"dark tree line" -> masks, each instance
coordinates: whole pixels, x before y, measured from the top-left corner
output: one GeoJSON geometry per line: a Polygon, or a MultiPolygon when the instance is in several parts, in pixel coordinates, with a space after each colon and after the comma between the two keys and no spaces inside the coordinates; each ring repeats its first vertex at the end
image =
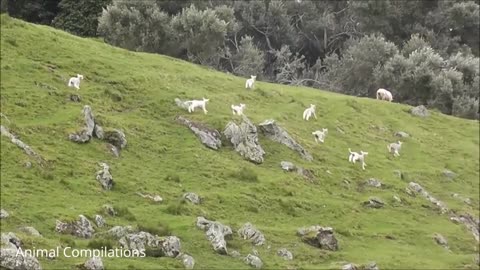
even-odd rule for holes
{"type": "Polygon", "coordinates": [[[479,119],[479,1],[457,0],[441,1],[409,0],[360,0],[317,1],[295,0],[258,0],[254,1],[212,0],[208,1],[192,0],[154,0],[148,1],[116,0],[2,0],[1,8],[11,15],[33,22],[51,25],[81,36],[101,36],[108,43],[132,50],[165,54],[243,76],[257,74],[260,79],[293,85],[305,85],[358,96],[372,96],[379,87],[390,89],[396,101],[413,105],[424,104],[448,114],[469,118],[479,119]]]}

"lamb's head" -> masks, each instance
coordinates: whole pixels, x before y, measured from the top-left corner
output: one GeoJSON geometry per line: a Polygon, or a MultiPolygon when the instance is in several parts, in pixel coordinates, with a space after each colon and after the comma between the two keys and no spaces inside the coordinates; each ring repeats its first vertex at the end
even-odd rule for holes
{"type": "Polygon", "coordinates": [[[364,156],[368,155],[368,152],[360,151],[362,156],[364,156]]]}
{"type": "Polygon", "coordinates": [[[256,80],[256,77],[258,76],[254,75],[256,76],[252,75],[251,74],[251,79],[254,80],[256,80]]]}
{"type": "Polygon", "coordinates": [[[207,99],[203,97],[203,101],[205,102],[209,102],[209,99],[207,99]]]}
{"type": "Polygon", "coordinates": [[[242,103],[240,103],[240,107],[242,108],[246,108],[246,105],[242,103]]]}
{"type": "Polygon", "coordinates": [[[80,74],[77,74],[77,78],[82,80],[83,78],[84,80],[84,76],[80,74]]]}
{"type": "Polygon", "coordinates": [[[313,109],[315,109],[316,106],[314,104],[310,104],[310,108],[313,109]]]}
{"type": "Polygon", "coordinates": [[[400,146],[404,143],[400,141],[396,142],[399,144],[397,145],[401,145],[400,146]]]}
{"type": "Polygon", "coordinates": [[[327,134],[328,132],[328,128],[324,128],[322,129],[323,133],[327,134]]]}

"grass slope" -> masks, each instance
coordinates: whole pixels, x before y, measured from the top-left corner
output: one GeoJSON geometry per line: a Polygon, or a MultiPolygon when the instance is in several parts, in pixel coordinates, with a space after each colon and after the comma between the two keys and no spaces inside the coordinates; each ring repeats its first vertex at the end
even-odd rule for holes
{"type": "MultiPolygon", "coordinates": [[[[295,268],[300,269],[339,268],[346,262],[363,263],[375,260],[381,269],[413,268],[436,269],[473,267],[473,255],[478,253],[478,244],[464,226],[452,223],[421,197],[409,197],[404,191],[409,181],[416,181],[454,210],[479,216],[479,122],[455,118],[433,112],[430,118],[422,119],[409,115],[408,106],[296,87],[258,82],[255,91],[244,90],[244,79],[160,55],[130,52],[92,40],[79,38],[48,27],[30,24],[2,15],[1,20],[1,110],[12,122],[1,121],[25,142],[51,162],[53,168],[43,169],[36,164],[29,170],[22,165],[30,159],[5,137],[1,137],[1,206],[10,213],[10,218],[1,221],[2,231],[13,231],[23,239],[26,247],[53,248],[60,244],[86,248],[90,241],[57,234],[54,229],[56,219],[76,218],[80,213],[92,217],[107,203],[132,214],[106,218],[109,225],[142,225],[179,236],[184,250],[196,259],[196,268],[248,269],[241,260],[215,254],[203,232],[194,227],[196,216],[203,215],[230,225],[236,231],[244,222],[251,222],[265,234],[268,244],[257,248],[266,268],[275,269],[295,268]],[[244,160],[227,145],[219,151],[209,150],[186,128],[173,122],[176,115],[185,115],[221,130],[232,117],[229,105],[247,103],[246,114],[256,123],[272,117],[313,155],[314,162],[305,161],[296,153],[263,137],[259,140],[267,153],[264,164],[255,165],[244,160]],[[66,135],[82,126],[81,108],[88,103],[104,127],[124,129],[129,145],[116,159],[105,149],[105,143],[95,139],[83,145],[70,142],[66,135]],[[334,227],[341,249],[336,252],[323,251],[303,243],[295,234],[297,228],[315,224],[334,227]],[[208,116],[199,111],[190,115],[174,105],[173,98],[191,99],[209,97],[208,116]],[[100,160],[110,164],[116,185],[112,191],[104,192],[94,178],[100,160]],[[278,165],[284,159],[314,171],[317,181],[312,183],[294,174],[284,173],[278,165]],[[393,158],[386,152],[386,144],[397,140],[392,133],[400,130],[410,133],[399,158],[393,158]],[[80,92],[82,103],[69,102],[68,95],[77,91],[66,87],[67,78],[77,73],[85,75],[80,92]],[[369,151],[367,171],[347,163],[349,149],[369,151]],[[205,198],[203,205],[193,206],[179,203],[182,193],[192,191],[205,198]],[[384,209],[366,209],[360,204],[370,196],[377,196],[386,202],[384,209]],[[311,103],[317,104],[318,120],[301,121],[301,113],[311,103]],[[136,195],[137,190],[159,194],[165,199],[163,204],[154,204],[136,195]],[[371,176],[380,179],[388,186],[384,189],[361,188],[360,184],[371,176]],[[326,126],[330,131],[324,144],[315,144],[311,132],[326,126]],[[35,226],[45,238],[28,237],[17,229],[24,225],[35,226]],[[437,245],[431,237],[437,231],[449,240],[451,252],[437,245]],[[283,261],[275,252],[284,246],[295,255],[294,261],[283,261]],[[451,196],[452,191],[473,199],[470,207],[451,196]],[[445,167],[459,174],[454,181],[447,180],[441,173],[445,167]],[[257,182],[242,178],[242,171],[249,171],[258,176],[257,182]],[[396,194],[405,201],[402,205],[391,198],[396,194]],[[393,170],[402,170],[404,179],[396,177],[393,170]],[[52,88],[38,87],[35,82],[47,85],[52,88]],[[338,133],[337,126],[346,133],[338,133]]],[[[103,261],[108,269],[150,269],[183,267],[180,261],[168,258],[107,259],[103,261]]],[[[86,258],[60,258],[53,260],[39,259],[45,269],[69,268],[86,258]]],[[[253,250],[251,244],[236,237],[227,245],[245,255],[253,250]]]]}

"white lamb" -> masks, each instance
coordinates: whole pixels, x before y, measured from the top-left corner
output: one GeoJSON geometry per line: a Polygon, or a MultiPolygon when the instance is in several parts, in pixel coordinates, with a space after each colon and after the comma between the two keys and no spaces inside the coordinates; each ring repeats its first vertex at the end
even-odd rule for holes
{"type": "Polygon", "coordinates": [[[231,107],[233,115],[242,115],[244,110],[246,107],[246,105],[241,103],[239,104],[241,105],[233,105],[232,103],[231,107]]]}
{"type": "Polygon", "coordinates": [[[318,142],[320,141],[322,143],[324,143],[324,140],[326,136],[328,133],[328,128],[323,128],[321,131],[319,130],[312,132],[312,136],[313,134],[315,138],[315,142],[319,143],[318,142]]]}
{"type": "Polygon", "coordinates": [[[78,91],[80,88],[80,82],[83,78],[84,79],[83,75],[79,74],[77,74],[77,77],[72,77],[69,79],[68,86],[71,87],[75,87],[78,91]]]}
{"type": "Polygon", "coordinates": [[[315,105],[311,104],[310,103],[310,107],[306,109],[305,110],[303,113],[303,119],[308,121],[309,119],[312,115],[317,119],[315,112],[315,105]]]}
{"type": "Polygon", "coordinates": [[[399,152],[401,148],[403,142],[399,141],[398,142],[387,145],[387,148],[390,153],[393,153],[394,156],[400,156],[399,152]]]}
{"type": "Polygon", "coordinates": [[[251,75],[251,78],[246,80],[245,88],[248,89],[252,89],[254,88],[254,84],[257,76],[251,75]]]}
{"type": "Polygon", "coordinates": [[[368,155],[368,152],[360,151],[360,153],[354,152],[352,152],[350,148],[348,149],[350,154],[349,157],[349,162],[350,162],[354,164],[358,161],[360,161],[362,164],[362,169],[365,170],[365,166],[367,165],[365,162],[365,156],[368,155]]]}
{"type": "Polygon", "coordinates": [[[208,99],[202,98],[202,100],[195,100],[187,101],[186,104],[188,104],[188,112],[190,113],[194,112],[195,108],[200,107],[203,109],[205,115],[206,114],[209,112],[206,109],[206,103],[210,100],[208,99]]]}
{"type": "Polygon", "coordinates": [[[385,89],[381,88],[377,90],[376,95],[376,97],[377,101],[378,99],[382,100],[386,100],[392,103],[393,97],[390,91],[389,91],[385,89]]]}

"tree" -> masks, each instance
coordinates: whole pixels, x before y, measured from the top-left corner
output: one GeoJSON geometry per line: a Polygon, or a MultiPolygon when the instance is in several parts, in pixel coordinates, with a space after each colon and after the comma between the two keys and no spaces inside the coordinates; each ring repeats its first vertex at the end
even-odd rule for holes
{"type": "Polygon", "coordinates": [[[262,74],[264,66],[264,53],[255,46],[253,42],[253,38],[249,36],[246,36],[241,38],[238,48],[231,57],[231,61],[232,71],[234,74],[246,77],[253,75],[262,74]]]}
{"type": "Polygon", "coordinates": [[[30,22],[35,23],[50,25],[52,21],[58,13],[58,5],[61,0],[8,0],[7,9],[9,15],[13,17],[22,19],[30,22]]]}

